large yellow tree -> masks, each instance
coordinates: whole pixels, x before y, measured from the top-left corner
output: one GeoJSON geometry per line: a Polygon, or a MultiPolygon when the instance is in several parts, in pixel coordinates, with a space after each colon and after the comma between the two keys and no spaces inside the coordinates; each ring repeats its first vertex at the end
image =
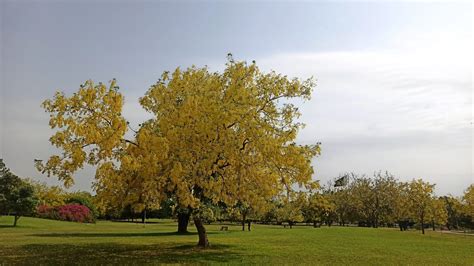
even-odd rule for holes
{"type": "MultiPolygon", "coordinates": [[[[136,194],[128,199],[138,202],[145,201],[159,202],[169,197],[176,199],[180,207],[191,209],[199,237],[198,245],[204,247],[209,245],[205,228],[200,215],[200,207],[207,202],[218,203],[234,206],[240,201],[250,205],[264,198],[269,199],[284,190],[292,190],[296,184],[303,186],[309,183],[312,174],[311,158],[320,152],[319,146],[300,146],[295,143],[296,135],[303,125],[296,120],[299,116],[298,108],[287,100],[294,98],[308,100],[315,83],[311,79],[303,81],[289,78],[274,72],[262,73],[254,63],[236,62],[230,57],[223,73],[211,72],[206,68],[191,67],[185,70],[177,69],[173,73],[165,72],[140,100],[142,107],[153,115],[152,119],[143,123],[132,139],[126,139],[127,122],[121,114],[123,99],[114,80],[108,87],[103,84],[96,85],[89,81],[70,97],[58,92],[54,98],[43,103],[44,108],[50,113],[50,126],[58,129],[51,139],[51,143],[62,150],[63,154],[53,156],[45,163],[37,161],[37,169],[49,175],[55,175],[67,185],[73,184],[73,174],[85,164],[97,165],[96,188],[105,193],[117,190],[108,188],[129,182],[136,182],[130,188],[135,189],[141,197],[137,201],[136,194]]],[[[121,191],[123,197],[127,198],[127,191],[121,191]]]]}

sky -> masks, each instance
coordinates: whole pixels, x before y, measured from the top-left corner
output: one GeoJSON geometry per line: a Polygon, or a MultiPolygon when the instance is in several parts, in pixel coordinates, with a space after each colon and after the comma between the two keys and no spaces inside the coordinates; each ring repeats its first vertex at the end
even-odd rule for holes
{"type": "MultiPolygon", "coordinates": [[[[153,2],[121,1],[18,1],[0,0],[0,156],[15,174],[51,184],[59,184],[54,177],[48,178],[35,171],[33,159],[46,159],[57,151],[47,142],[53,132],[48,125],[48,115],[39,107],[42,101],[53,96],[57,89],[71,95],[87,79],[106,82],[116,77],[125,97],[124,115],[134,127],[150,116],[138,105],[138,100],[164,71],[182,67],[207,65],[213,71],[222,71],[229,51],[236,60],[255,61],[263,71],[273,70],[286,75],[303,79],[313,77],[318,81],[311,100],[299,103],[305,128],[300,132],[297,141],[302,144],[322,143],[322,154],[312,161],[315,172],[313,178],[325,183],[346,172],[371,175],[376,171],[389,171],[404,182],[418,177],[437,185],[435,193],[459,195],[474,181],[473,160],[472,48],[473,44],[472,4],[468,2],[315,2],[298,2],[164,1],[153,2]]],[[[73,190],[90,190],[94,175],[92,166],[78,172],[73,190]]]]}

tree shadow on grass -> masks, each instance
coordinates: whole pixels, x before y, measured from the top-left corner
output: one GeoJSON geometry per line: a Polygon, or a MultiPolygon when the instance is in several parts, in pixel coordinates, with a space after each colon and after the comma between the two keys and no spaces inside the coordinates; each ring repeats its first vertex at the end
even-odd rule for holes
{"type": "Polygon", "coordinates": [[[2,224],[1,226],[0,224],[0,228],[12,228],[15,226],[11,225],[6,225],[2,224]]]}
{"type": "MultiPolygon", "coordinates": [[[[169,236],[192,235],[197,235],[197,232],[180,233],[176,232],[145,232],[141,233],[56,233],[36,234],[32,234],[28,236],[45,237],[56,237],[60,238],[71,237],[146,237],[169,236]]],[[[207,234],[217,234],[217,232],[207,232],[207,234]]]]}
{"type": "Polygon", "coordinates": [[[197,264],[220,263],[235,263],[241,261],[241,255],[232,251],[230,245],[216,244],[207,249],[202,249],[190,244],[186,245],[161,244],[145,245],[134,245],[111,243],[105,243],[101,244],[74,245],[68,244],[30,244],[17,247],[6,247],[0,251],[0,264],[36,264],[43,265],[86,264],[122,264],[130,264],[137,265],[151,263],[190,263],[197,264]]]}

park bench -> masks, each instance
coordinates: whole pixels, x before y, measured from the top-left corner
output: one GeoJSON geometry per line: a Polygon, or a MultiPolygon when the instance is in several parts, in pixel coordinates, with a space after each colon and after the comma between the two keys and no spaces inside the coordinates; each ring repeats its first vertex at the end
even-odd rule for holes
{"type": "Polygon", "coordinates": [[[221,231],[228,231],[228,226],[221,226],[220,232],[221,231]]]}

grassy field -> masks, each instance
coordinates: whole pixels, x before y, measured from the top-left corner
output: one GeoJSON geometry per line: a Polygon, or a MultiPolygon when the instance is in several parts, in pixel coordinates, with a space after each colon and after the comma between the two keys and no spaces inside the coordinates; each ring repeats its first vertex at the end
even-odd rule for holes
{"type": "Polygon", "coordinates": [[[193,232],[187,235],[175,235],[176,224],[170,221],[164,221],[147,225],[117,222],[99,222],[95,224],[82,224],[23,217],[19,221],[19,227],[15,228],[11,227],[12,217],[0,217],[0,264],[8,265],[13,264],[141,264],[175,263],[212,264],[218,263],[233,264],[352,264],[401,264],[474,265],[474,236],[452,235],[429,231],[424,236],[418,231],[401,232],[395,229],[381,229],[346,227],[317,228],[298,226],[291,229],[274,226],[257,225],[252,232],[241,232],[239,226],[229,226],[229,231],[219,231],[220,225],[207,226],[212,247],[206,250],[196,249],[197,235],[193,232]]]}

